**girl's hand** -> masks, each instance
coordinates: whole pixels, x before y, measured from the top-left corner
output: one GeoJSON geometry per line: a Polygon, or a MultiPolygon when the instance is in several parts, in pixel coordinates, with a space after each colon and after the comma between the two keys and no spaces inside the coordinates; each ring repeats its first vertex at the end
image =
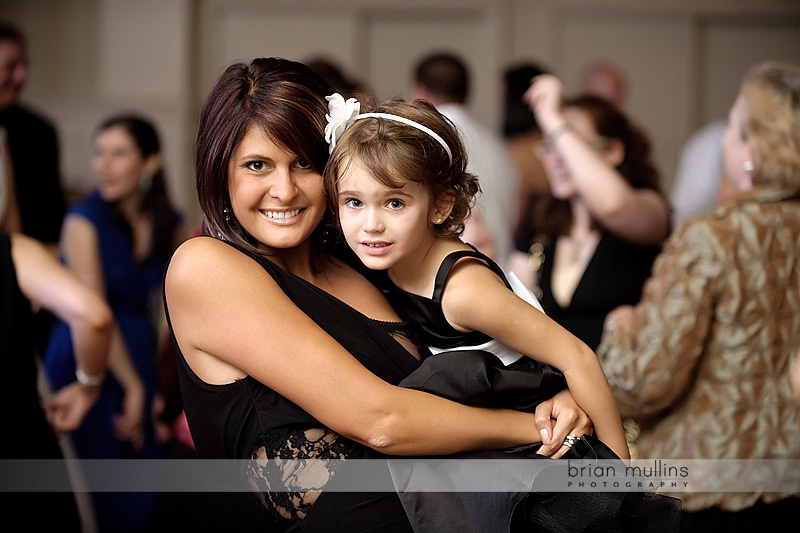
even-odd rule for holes
{"type": "Polygon", "coordinates": [[[574,435],[578,436],[594,433],[591,421],[586,414],[577,404],[569,391],[565,389],[558,393],[554,397],[539,404],[535,413],[537,426],[542,438],[542,446],[537,453],[553,458],[557,458],[564,454],[569,448],[562,444],[568,435],[574,435]]]}

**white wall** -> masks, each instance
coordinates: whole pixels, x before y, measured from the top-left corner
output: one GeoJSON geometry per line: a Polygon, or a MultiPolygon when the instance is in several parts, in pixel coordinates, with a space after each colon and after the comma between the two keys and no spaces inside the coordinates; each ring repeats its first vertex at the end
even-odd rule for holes
{"type": "Polygon", "coordinates": [[[136,108],[154,119],[162,134],[175,200],[193,222],[198,220],[192,177],[192,146],[198,106],[221,69],[233,60],[273,54],[300,60],[322,54],[340,62],[347,71],[361,78],[382,97],[407,95],[412,65],[423,54],[440,46],[460,53],[470,65],[474,83],[470,105],[475,114],[490,127],[499,123],[499,77],[502,69],[517,60],[535,60],[562,77],[569,91],[575,90],[579,71],[591,58],[610,58],[626,71],[631,88],[626,110],[651,134],[666,190],[670,185],[680,145],[690,132],[712,118],[726,114],[745,68],[762,59],[773,58],[800,63],[800,2],[793,0],[489,0],[0,0],[0,16],[19,24],[28,33],[32,62],[30,83],[24,97],[55,119],[61,135],[64,174],[68,185],[80,191],[92,185],[88,156],[92,129],[108,113],[136,108]]]}

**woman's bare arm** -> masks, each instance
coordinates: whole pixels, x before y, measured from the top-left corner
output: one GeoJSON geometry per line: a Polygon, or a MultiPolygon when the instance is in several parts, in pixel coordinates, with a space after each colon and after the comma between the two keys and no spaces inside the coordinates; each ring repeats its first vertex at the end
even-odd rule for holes
{"type": "MultiPolygon", "coordinates": [[[[120,438],[129,440],[136,445],[141,444],[143,437],[143,421],[145,414],[145,398],[144,385],[130,357],[119,327],[115,323],[111,341],[108,362],[109,370],[125,391],[123,411],[115,421],[116,431],[120,438]]],[[[105,278],[101,264],[97,232],[93,224],[82,215],[68,215],[65,220],[60,245],[68,268],[87,286],[94,290],[98,296],[105,298],[105,278]]]]}
{"type": "MultiPolygon", "coordinates": [[[[12,257],[16,268],[18,283],[22,292],[34,305],[43,307],[68,324],[71,332],[77,368],[85,374],[99,379],[105,375],[113,321],[112,313],[102,298],[83,284],[68,270],[60,265],[45,246],[31,238],[20,234],[13,234],[12,239],[12,257]]],[[[76,381],[54,394],[44,406],[49,420],[56,431],[71,431],[79,426],[89,408],[93,405],[99,394],[99,385],[83,385],[76,381]]]]}
{"type": "Polygon", "coordinates": [[[559,79],[551,74],[536,77],[525,97],[546,135],[552,135],[551,141],[569,171],[574,184],[594,217],[600,221],[605,228],[629,242],[644,245],[655,245],[663,241],[670,232],[670,210],[665,198],[657,192],[647,189],[634,189],[618,171],[607,163],[590,144],[569,129],[561,110],[563,87],[559,79]]]}
{"type": "MultiPolygon", "coordinates": [[[[326,426],[347,437],[388,454],[399,455],[447,454],[467,450],[500,448],[541,441],[535,415],[499,409],[483,409],[468,407],[422,392],[389,385],[366,369],[331,337],[295,306],[263,268],[247,256],[216,240],[200,238],[184,242],[173,257],[165,281],[166,297],[177,342],[194,372],[207,382],[221,384],[249,375],[294,402],[326,426]]],[[[584,418],[578,424],[587,425],[584,418]]]]}

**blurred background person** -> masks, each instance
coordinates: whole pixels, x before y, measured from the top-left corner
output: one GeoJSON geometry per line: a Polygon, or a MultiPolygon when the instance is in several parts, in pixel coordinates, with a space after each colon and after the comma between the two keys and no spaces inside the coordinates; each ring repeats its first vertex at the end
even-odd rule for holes
{"type": "Polygon", "coordinates": [[[529,271],[526,281],[534,288],[547,314],[593,349],[599,344],[606,314],[623,303],[635,303],[640,299],[642,285],[649,275],[652,263],[670,230],[669,211],[666,199],[659,189],[659,172],[652,161],[649,140],[620,110],[605,100],[594,96],[580,96],[563,101],[563,85],[555,76],[544,74],[535,79],[526,96],[545,135],[538,147],[550,186],[550,195],[537,206],[527,240],[530,244],[529,271]]]}
{"type": "MultiPolygon", "coordinates": [[[[5,174],[8,183],[0,209],[0,230],[10,232],[20,232],[38,240],[50,250],[54,257],[58,258],[58,243],[67,202],[62,186],[60,167],[60,149],[56,129],[48,119],[21,102],[21,95],[28,79],[29,72],[26,40],[24,34],[14,26],[0,22],[0,167],[0,175],[5,174]]],[[[56,319],[48,310],[44,309],[36,312],[34,316],[38,353],[42,353],[56,319]]]]}
{"type": "Polygon", "coordinates": [[[459,131],[466,148],[468,160],[467,171],[478,176],[481,191],[476,200],[476,206],[467,222],[462,238],[496,261],[501,267],[505,267],[513,245],[513,235],[518,218],[519,190],[519,178],[501,137],[475,119],[466,107],[470,82],[468,67],[460,57],[446,52],[434,52],[423,57],[417,62],[414,71],[411,98],[427,100],[452,122],[459,131]]]}
{"type": "MultiPolygon", "coordinates": [[[[640,426],[634,449],[641,459],[714,459],[737,460],[736,465],[763,459],[800,459],[800,413],[787,378],[793,354],[798,350],[800,286],[800,66],[770,61],[753,66],[746,74],[728,116],[728,124],[723,139],[723,174],[737,192],[730,203],[686,220],[669,239],[655,263],[639,304],[614,310],[608,317],[609,328],[597,352],[624,417],[634,419],[640,426]]],[[[722,492],[696,492],[675,494],[683,500],[682,531],[755,531],[792,522],[800,512],[798,493],[732,491],[731,483],[742,479],[734,475],[716,482],[722,492]]]]}
{"type": "MultiPolygon", "coordinates": [[[[3,348],[0,352],[1,361],[7,378],[0,392],[0,402],[9,407],[4,417],[5,433],[0,445],[0,459],[64,459],[55,432],[69,432],[76,428],[98,397],[105,374],[113,322],[110,309],[96,293],[84,285],[52,256],[43,244],[25,235],[0,232],[0,336],[3,348]],[[36,337],[33,321],[33,308],[46,308],[65,322],[74,340],[75,372],[63,388],[43,403],[39,392],[36,337]]],[[[44,479],[53,490],[46,495],[34,492],[5,492],[0,509],[6,519],[33,531],[55,530],[73,532],[83,531],[74,493],[56,489],[71,485],[65,463],[53,460],[43,472],[30,471],[26,474],[44,479]]],[[[19,479],[21,487],[27,484],[26,479],[19,479]]]]}
{"type": "MultiPolygon", "coordinates": [[[[77,457],[84,459],[162,458],[166,456],[166,446],[156,438],[151,410],[158,391],[157,356],[166,331],[160,287],[169,257],[184,234],[180,228],[180,216],[172,206],[167,192],[159,138],[153,125],[146,119],[133,115],[112,116],[101,123],[95,133],[92,166],[97,182],[96,188],[70,208],[64,227],[61,243],[62,260],[79,278],[106,300],[114,313],[115,325],[109,362],[111,376],[103,383],[100,399],[71,437],[77,457]]],[[[100,531],[141,531],[147,527],[155,494],[146,492],[128,493],[102,492],[91,495],[100,531]]],[[[62,321],[55,328],[44,357],[44,368],[52,389],[57,391],[70,382],[74,374],[73,337],[62,321]]]]}
{"type": "Polygon", "coordinates": [[[305,61],[305,64],[329,83],[335,91],[347,98],[356,98],[359,102],[364,103],[372,98],[372,92],[363,81],[349,74],[335,61],[323,56],[315,56],[305,61]]]}
{"type": "Polygon", "coordinates": [[[49,120],[21,103],[20,97],[28,77],[28,59],[24,35],[14,27],[0,22],[0,129],[4,130],[8,151],[3,159],[10,167],[10,175],[14,188],[6,193],[7,202],[18,215],[19,231],[36,239],[48,246],[56,257],[62,221],[65,214],[66,202],[62,186],[59,163],[59,145],[56,131],[49,120]]]}
{"type": "MultiPolygon", "coordinates": [[[[517,170],[520,182],[518,211],[519,215],[514,234],[516,240],[522,228],[528,226],[531,206],[536,200],[549,193],[549,187],[541,159],[536,154],[534,148],[542,139],[542,132],[530,107],[523,99],[534,77],[547,72],[543,68],[532,62],[524,62],[507,67],[503,72],[502,82],[503,94],[503,116],[502,133],[512,161],[517,170]]],[[[524,243],[522,251],[527,252],[528,243],[524,243]]]]}
{"type": "Polygon", "coordinates": [[[727,126],[726,119],[718,119],[708,123],[690,135],[681,148],[678,165],[670,193],[670,203],[672,210],[672,227],[677,227],[683,220],[692,215],[706,212],[722,202],[724,180],[722,176],[722,138],[727,126]]]}
{"type": "Polygon", "coordinates": [[[622,69],[612,62],[605,60],[596,60],[587,64],[581,72],[579,84],[579,93],[596,96],[606,100],[619,109],[624,108],[628,91],[628,81],[622,69]]]}

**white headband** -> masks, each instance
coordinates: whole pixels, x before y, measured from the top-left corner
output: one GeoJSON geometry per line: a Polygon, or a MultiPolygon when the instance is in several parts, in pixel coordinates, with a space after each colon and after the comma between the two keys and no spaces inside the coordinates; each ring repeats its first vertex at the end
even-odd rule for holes
{"type": "Polygon", "coordinates": [[[329,144],[329,152],[333,151],[337,140],[352,123],[363,118],[381,118],[402,123],[424,132],[436,140],[446,152],[451,164],[453,160],[451,150],[442,137],[429,128],[415,121],[396,115],[384,113],[368,113],[360,114],[360,103],[354,98],[350,98],[346,101],[339,93],[335,93],[326,97],[329,103],[329,114],[325,115],[328,123],[325,129],[325,139],[329,144]]]}

